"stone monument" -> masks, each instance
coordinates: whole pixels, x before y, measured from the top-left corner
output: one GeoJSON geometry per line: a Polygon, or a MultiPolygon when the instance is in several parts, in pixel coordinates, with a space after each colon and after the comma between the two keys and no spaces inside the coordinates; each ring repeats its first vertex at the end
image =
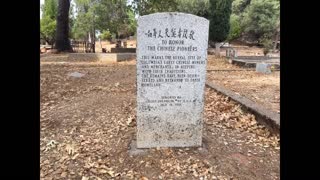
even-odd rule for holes
{"type": "Polygon", "coordinates": [[[206,73],[208,39],[209,21],[204,18],[189,14],[181,13],[157,13],[139,17],[138,21],[137,38],[137,148],[167,147],[189,147],[202,145],[202,123],[204,103],[204,93],[206,73]]]}

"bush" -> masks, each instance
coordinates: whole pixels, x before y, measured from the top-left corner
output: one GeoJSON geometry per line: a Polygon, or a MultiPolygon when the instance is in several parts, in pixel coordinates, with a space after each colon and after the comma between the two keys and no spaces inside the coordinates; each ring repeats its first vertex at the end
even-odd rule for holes
{"type": "Polygon", "coordinates": [[[229,41],[239,38],[241,36],[242,30],[240,22],[240,17],[234,14],[232,14],[230,18],[230,29],[227,40],[229,41]]]}
{"type": "Polygon", "coordinates": [[[43,39],[51,45],[53,44],[55,40],[56,26],[56,20],[49,17],[45,17],[40,20],[40,34],[42,39],[43,39]]]}
{"type": "Polygon", "coordinates": [[[108,31],[104,31],[100,34],[99,38],[102,40],[107,40],[111,41],[112,37],[112,36],[111,32],[107,30],[108,31]]]}
{"type": "Polygon", "coordinates": [[[273,45],[272,40],[268,38],[265,38],[261,40],[261,42],[263,46],[263,52],[265,56],[268,54],[273,47],[273,45]]]}
{"type": "Polygon", "coordinates": [[[279,22],[280,12],[280,5],[278,0],[252,0],[251,3],[244,13],[242,22],[243,21],[242,25],[244,26],[244,32],[253,35],[257,40],[263,38],[267,35],[272,34],[274,33],[277,28],[279,22]]]}
{"type": "Polygon", "coordinates": [[[250,5],[251,0],[234,0],[232,3],[232,12],[237,15],[239,15],[243,13],[246,8],[250,5]]]}

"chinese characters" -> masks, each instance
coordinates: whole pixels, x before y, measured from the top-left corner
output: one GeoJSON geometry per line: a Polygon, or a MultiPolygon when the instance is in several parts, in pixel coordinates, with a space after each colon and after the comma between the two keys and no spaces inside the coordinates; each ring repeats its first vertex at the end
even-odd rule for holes
{"type": "Polygon", "coordinates": [[[184,29],[178,28],[180,29],[174,28],[170,28],[172,29],[167,28],[160,30],[159,30],[155,28],[151,30],[149,30],[144,34],[148,37],[152,38],[171,38],[169,37],[176,38],[182,38],[195,40],[194,37],[195,32],[192,30],[184,29]]]}

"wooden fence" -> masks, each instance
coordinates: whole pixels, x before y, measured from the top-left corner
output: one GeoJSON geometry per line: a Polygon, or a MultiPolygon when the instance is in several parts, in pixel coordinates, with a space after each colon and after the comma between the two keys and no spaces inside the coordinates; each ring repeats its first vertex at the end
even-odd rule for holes
{"type": "Polygon", "coordinates": [[[72,48],[74,52],[78,52],[87,53],[93,52],[93,43],[92,43],[85,41],[78,41],[72,40],[71,43],[72,48]]]}

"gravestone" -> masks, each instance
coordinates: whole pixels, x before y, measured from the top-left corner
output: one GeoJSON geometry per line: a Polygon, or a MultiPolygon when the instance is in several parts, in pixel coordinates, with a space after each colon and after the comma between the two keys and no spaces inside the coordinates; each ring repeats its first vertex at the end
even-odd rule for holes
{"type": "Polygon", "coordinates": [[[229,58],[230,56],[230,49],[226,49],[226,57],[229,58]]]}
{"type": "Polygon", "coordinates": [[[78,72],[72,72],[74,73],[69,73],[68,76],[79,78],[84,77],[82,76],[86,75],[78,72]]]}
{"type": "Polygon", "coordinates": [[[270,74],[271,72],[271,65],[270,64],[262,63],[257,63],[256,66],[256,72],[267,74],[270,74]]]}
{"type": "Polygon", "coordinates": [[[233,49],[233,57],[238,57],[237,52],[237,50],[233,49]]]}
{"type": "Polygon", "coordinates": [[[137,148],[165,147],[181,147],[202,146],[202,124],[204,101],[204,93],[206,72],[209,22],[207,19],[190,14],[178,13],[157,13],[139,17],[138,21],[137,38],[137,138],[137,148]]]}

